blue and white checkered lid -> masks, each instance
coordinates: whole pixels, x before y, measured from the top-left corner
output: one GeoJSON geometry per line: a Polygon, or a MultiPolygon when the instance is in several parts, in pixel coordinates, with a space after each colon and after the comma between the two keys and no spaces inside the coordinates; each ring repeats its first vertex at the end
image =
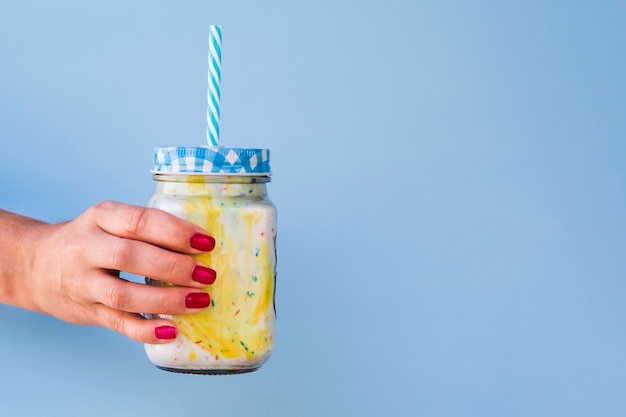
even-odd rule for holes
{"type": "Polygon", "coordinates": [[[154,166],[153,173],[194,173],[220,175],[271,175],[268,149],[235,148],[215,147],[156,147],[154,153],[154,166]]]}

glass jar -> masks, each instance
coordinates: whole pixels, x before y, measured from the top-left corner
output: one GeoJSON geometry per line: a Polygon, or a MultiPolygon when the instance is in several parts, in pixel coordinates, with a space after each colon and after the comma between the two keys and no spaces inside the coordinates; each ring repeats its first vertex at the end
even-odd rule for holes
{"type": "MultiPolygon", "coordinates": [[[[149,205],[161,209],[198,225],[209,232],[216,242],[214,250],[195,257],[218,272],[216,281],[204,289],[211,295],[211,305],[200,313],[174,316],[164,315],[159,316],[173,320],[177,327],[177,337],[170,343],[145,346],[148,357],[159,368],[169,371],[188,373],[213,374],[243,373],[256,370],[271,357],[274,345],[275,314],[276,238],[276,209],[267,196],[267,184],[270,180],[268,150],[216,148],[156,148],[154,178],[157,182],[157,189],[149,205]],[[262,165],[248,159],[266,159],[262,165]]],[[[166,286],[171,284],[147,279],[148,284],[166,286]]]]}

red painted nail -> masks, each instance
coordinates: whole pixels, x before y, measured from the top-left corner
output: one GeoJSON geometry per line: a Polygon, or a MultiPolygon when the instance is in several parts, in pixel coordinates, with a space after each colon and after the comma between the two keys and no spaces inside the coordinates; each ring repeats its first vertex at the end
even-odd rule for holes
{"type": "Polygon", "coordinates": [[[192,275],[192,279],[203,284],[210,285],[214,283],[216,279],[216,272],[212,269],[200,266],[196,266],[193,270],[192,275]]]}
{"type": "Polygon", "coordinates": [[[171,326],[159,326],[154,329],[155,335],[158,339],[172,339],[176,338],[177,334],[177,331],[175,327],[171,326]]]}
{"type": "Polygon", "coordinates": [[[187,308],[205,308],[210,305],[211,299],[208,293],[202,292],[198,292],[196,293],[192,293],[188,294],[185,298],[185,304],[187,308]]]}
{"type": "Polygon", "coordinates": [[[199,233],[195,233],[190,239],[190,246],[195,249],[202,251],[210,251],[214,249],[215,245],[215,240],[213,237],[199,233]]]}

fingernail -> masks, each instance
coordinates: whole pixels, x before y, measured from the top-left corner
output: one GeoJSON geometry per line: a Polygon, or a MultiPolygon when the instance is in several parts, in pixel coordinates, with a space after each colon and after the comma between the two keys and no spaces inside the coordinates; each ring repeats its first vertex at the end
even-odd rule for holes
{"type": "Polygon", "coordinates": [[[194,281],[199,282],[203,284],[209,285],[214,283],[216,279],[216,271],[206,267],[199,266],[195,266],[192,273],[192,277],[194,281]]]}
{"type": "Polygon", "coordinates": [[[198,292],[196,293],[192,293],[188,294],[185,298],[185,304],[187,308],[204,308],[209,306],[211,300],[209,294],[204,292],[198,292]]]}
{"type": "Polygon", "coordinates": [[[176,338],[177,332],[175,327],[171,326],[160,326],[155,328],[154,333],[155,331],[155,336],[159,339],[172,339],[176,338]]]}
{"type": "Polygon", "coordinates": [[[210,251],[214,249],[215,245],[215,240],[213,237],[199,233],[195,233],[190,239],[190,246],[195,249],[202,251],[210,251]]]}

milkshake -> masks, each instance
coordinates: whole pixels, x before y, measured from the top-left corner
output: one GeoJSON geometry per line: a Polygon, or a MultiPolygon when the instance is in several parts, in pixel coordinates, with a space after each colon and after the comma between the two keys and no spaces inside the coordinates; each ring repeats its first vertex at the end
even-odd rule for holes
{"type": "MultiPolygon", "coordinates": [[[[259,149],[200,148],[156,148],[154,178],[158,184],[149,206],[161,209],[198,225],[209,232],[217,242],[214,250],[196,257],[217,272],[217,281],[204,289],[211,295],[211,305],[201,313],[175,316],[159,315],[174,321],[178,329],[177,338],[167,344],[145,345],[148,357],[160,369],[177,372],[215,374],[239,373],[254,371],[269,359],[274,347],[276,251],[276,209],[267,196],[267,184],[270,180],[269,151],[259,149]]],[[[150,285],[168,286],[172,284],[146,279],[150,285]]]]}

